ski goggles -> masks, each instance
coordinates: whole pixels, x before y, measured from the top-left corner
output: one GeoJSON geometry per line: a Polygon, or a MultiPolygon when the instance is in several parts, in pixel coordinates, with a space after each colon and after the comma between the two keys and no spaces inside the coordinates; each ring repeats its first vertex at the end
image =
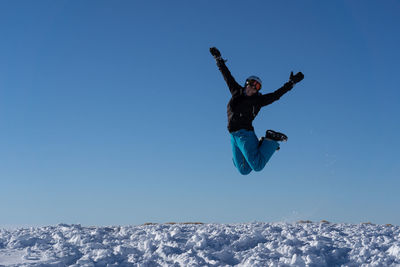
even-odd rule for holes
{"type": "Polygon", "coordinates": [[[261,85],[258,81],[254,80],[250,80],[246,82],[248,83],[247,84],[256,89],[257,91],[261,89],[261,85]]]}

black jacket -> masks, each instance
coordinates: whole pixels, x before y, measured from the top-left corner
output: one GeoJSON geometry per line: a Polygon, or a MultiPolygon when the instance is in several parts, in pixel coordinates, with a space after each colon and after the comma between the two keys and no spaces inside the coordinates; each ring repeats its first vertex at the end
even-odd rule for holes
{"type": "Polygon", "coordinates": [[[228,123],[228,132],[234,132],[242,129],[253,130],[252,121],[254,120],[261,108],[272,103],[278,99],[293,88],[293,84],[290,82],[285,83],[284,86],[272,93],[264,94],[259,93],[251,96],[246,96],[244,92],[245,88],[239,85],[232,76],[223,59],[217,60],[217,65],[223,76],[227,84],[232,95],[227,107],[228,123]]]}

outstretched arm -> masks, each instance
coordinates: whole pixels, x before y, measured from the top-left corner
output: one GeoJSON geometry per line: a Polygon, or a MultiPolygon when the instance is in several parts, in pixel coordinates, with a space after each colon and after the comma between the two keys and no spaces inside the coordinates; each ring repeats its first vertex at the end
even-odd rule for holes
{"type": "Polygon", "coordinates": [[[282,96],[293,88],[293,84],[289,82],[286,82],[282,87],[275,91],[271,93],[265,94],[262,95],[260,106],[264,106],[268,105],[280,99],[282,96]]]}
{"type": "Polygon", "coordinates": [[[228,68],[225,63],[225,60],[222,58],[220,53],[218,49],[214,47],[210,48],[210,50],[211,55],[212,54],[216,61],[218,67],[223,77],[227,84],[232,95],[239,94],[242,87],[237,83],[228,68]]]}
{"type": "Polygon", "coordinates": [[[280,99],[282,96],[293,88],[295,84],[299,82],[304,79],[304,75],[300,72],[295,75],[294,76],[292,71],[290,77],[290,78],[288,82],[287,82],[280,88],[272,93],[270,93],[262,95],[260,104],[261,106],[265,106],[270,104],[280,99]]]}

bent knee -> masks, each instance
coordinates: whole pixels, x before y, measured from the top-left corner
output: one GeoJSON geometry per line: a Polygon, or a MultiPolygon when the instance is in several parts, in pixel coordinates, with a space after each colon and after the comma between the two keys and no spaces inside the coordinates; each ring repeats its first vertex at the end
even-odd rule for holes
{"type": "Polygon", "coordinates": [[[245,175],[247,175],[253,170],[249,168],[248,169],[244,169],[240,168],[238,169],[240,173],[240,174],[245,175]]]}
{"type": "Polygon", "coordinates": [[[264,163],[254,164],[253,163],[251,167],[254,171],[258,172],[262,170],[263,170],[264,166],[265,168],[266,162],[264,163]]]}
{"type": "Polygon", "coordinates": [[[256,166],[252,169],[257,172],[261,171],[264,167],[265,166],[260,167],[262,166],[256,166]]]}

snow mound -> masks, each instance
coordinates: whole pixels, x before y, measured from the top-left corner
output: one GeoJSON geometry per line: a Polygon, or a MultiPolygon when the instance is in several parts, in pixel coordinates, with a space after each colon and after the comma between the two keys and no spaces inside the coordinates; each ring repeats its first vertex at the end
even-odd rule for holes
{"type": "Polygon", "coordinates": [[[199,266],[341,266],[396,266],[400,265],[400,226],[363,224],[358,225],[318,223],[249,223],[245,224],[160,224],[136,226],[94,227],[83,227],[79,225],[63,225],[13,230],[0,229],[0,266],[199,266]]]}

